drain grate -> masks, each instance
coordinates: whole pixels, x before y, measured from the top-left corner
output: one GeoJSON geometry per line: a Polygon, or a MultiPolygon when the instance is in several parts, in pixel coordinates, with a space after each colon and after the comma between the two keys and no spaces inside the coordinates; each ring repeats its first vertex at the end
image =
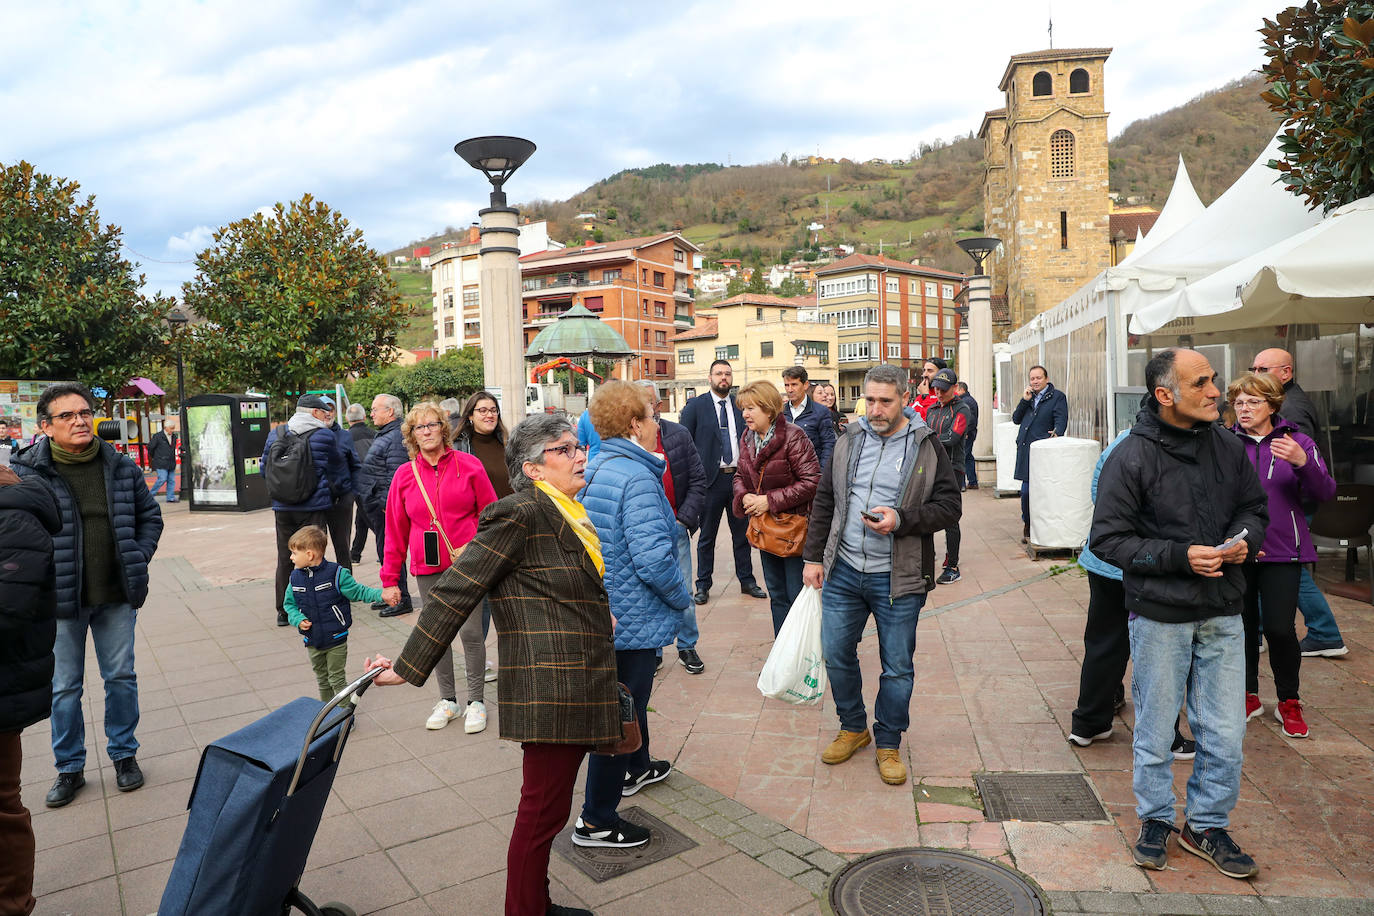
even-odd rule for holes
{"type": "Polygon", "coordinates": [[[956,851],[912,847],[881,852],[852,861],[832,878],[827,899],[835,916],[876,916],[880,914],[903,916],[1042,916],[1047,912],[1036,888],[1017,872],[971,854],[956,851]]]}
{"type": "Polygon", "coordinates": [[[984,805],[985,817],[988,821],[1017,820],[1043,822],[1106,821],[1108,816],[1084,774],[1080,773],[1008,773],[996,774],[978,773],[973,776],[984,805]]]}
{"type": "Polygon", "coordinates": [[[594,881],[600,883],[673,856],[697,846],[697,843],[656,817],[636,806],[618,811],[621,818],[650,830],[651,838],[646,845],[627,849],[577,846],[571,843],[571,830],[561,832],[553,843],[553,850],[594,881]]]}

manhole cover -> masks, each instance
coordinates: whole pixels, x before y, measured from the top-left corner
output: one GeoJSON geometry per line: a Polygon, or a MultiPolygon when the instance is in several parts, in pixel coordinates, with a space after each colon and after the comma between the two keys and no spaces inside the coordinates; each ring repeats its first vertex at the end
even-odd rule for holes
{"type": "Polygon", "coordinates": [[[596,882],[603,882],[695,847],[697,843],[656,817],[635,806],[618,811],[622,818],[650,830],[652,838],[643,846],[626,849],[575,846],[571,841],[571,831],[562,831],[554,841],[553,848],[558,854],[596,882]]]}
{"type": "Polygon", "coordinates": [[[989,821],[1019,820],[1041,822],[1106,821],[1108,816],[1083,773],[1010,773],[998,774],[976,773],[974,779],[984,805],[985,818],[989,821]]]}
{"type": "Polygon", "coordinates": [[[1046,910],[1034,886],[1012,870],[974,855],[955,851],[914,847],[884,851],[852,861],[838,872],[830,882],[828,902],[835,916],[981,916],[1043,916],[1046,910]]]}

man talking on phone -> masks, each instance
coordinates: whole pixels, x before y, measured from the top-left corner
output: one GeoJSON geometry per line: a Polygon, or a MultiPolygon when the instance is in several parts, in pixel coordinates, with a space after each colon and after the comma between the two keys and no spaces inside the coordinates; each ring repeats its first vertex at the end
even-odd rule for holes
{"type": "Polygon", "coordinates": [[[907,373],[901,368],[882,364],[868,371],[864,381],[866,415],[840,435],[813,502],[803,556],[805,585],[822,590],[822,642],[827,672],[841,731],[822,754],[822,762],[833,765],[849,760],[857,751],[876,741],[876,762],[881,780],[890,785],[904,784],[908,775],[900,754],[901,738],[909,723],[909,707],[914,681],[915,629],[927,594],[935,585],[934,533],[955,524],[961,516],[961,497],[950,460],[913,408],[905,407],[908,391],[907,373]],[[857,648],[870,614],[876,623],[882,672],[875,702],[873,731],[869,733],[857,648]]]}
{"type": "Polygon", "coordinates": [[[1239,796],[1245,716],[1244,604],[1245,578],[1240,564],[1256,556],[1268,522],[1267,497],[1239,439],[1216,424],[1220,394],[1209,360],[1195,350],[1179,348],[1158,352],[1145,367],[1148,399],[1133,428],[1102,465],[1090,538],[1094,554],[1122,571],[1133,669],[1132,690],[1134,707],[1133,784],[1141,830],[1132,852],[1135,863],[1150,870],[1166,868],[1169,835],[1176,831],[1172,765],[1176,715],[1186,696],[1188,720],[1197,745],[1178,845],[1234,878],[1251,878],[1259,869],[1228,834],[1229,816],[1239,796]]]}

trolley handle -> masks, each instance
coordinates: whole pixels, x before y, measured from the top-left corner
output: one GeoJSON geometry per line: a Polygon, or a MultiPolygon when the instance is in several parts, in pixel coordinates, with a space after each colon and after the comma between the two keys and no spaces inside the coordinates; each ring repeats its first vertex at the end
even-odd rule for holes
{"type": "MultiPolygon", "coordinates": [[[[311,744],[316,740],[329,713],[351,697],[362,695],[375,679],[385,668],[378,667],[368,671],[343,689],[328,701],[316,715],[309,728],[290,783],[285,796],[291,797],[296,791],[311,744]]],[[[333,760],[337,763],[351,725],[351,721],[341,727],[339,738],[334,751],[333,760]]],[[[346,713],[351,720],[353,713],[351,709],[346,713]]]]}

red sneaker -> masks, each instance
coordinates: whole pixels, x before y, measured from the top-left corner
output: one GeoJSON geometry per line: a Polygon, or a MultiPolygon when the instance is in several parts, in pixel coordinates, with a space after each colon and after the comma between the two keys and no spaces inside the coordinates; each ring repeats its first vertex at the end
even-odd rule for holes
{"type": "Polygon", "coordinates": [[[1247,722],[1262,714],[1264,710],[1264,708],[1257,694],[1251,693],[1246,693],[1246,720],[1247,722]]]}
{"type": "Polygon", "coordinates": [[[1279,701],[1275,711],[1275,717],[1282,725],[1282,730],[1285,735],[1292,738],[1307,738],[1310,732],[1302,714],[1302,703],[1296,699],[1279,701]]]}

